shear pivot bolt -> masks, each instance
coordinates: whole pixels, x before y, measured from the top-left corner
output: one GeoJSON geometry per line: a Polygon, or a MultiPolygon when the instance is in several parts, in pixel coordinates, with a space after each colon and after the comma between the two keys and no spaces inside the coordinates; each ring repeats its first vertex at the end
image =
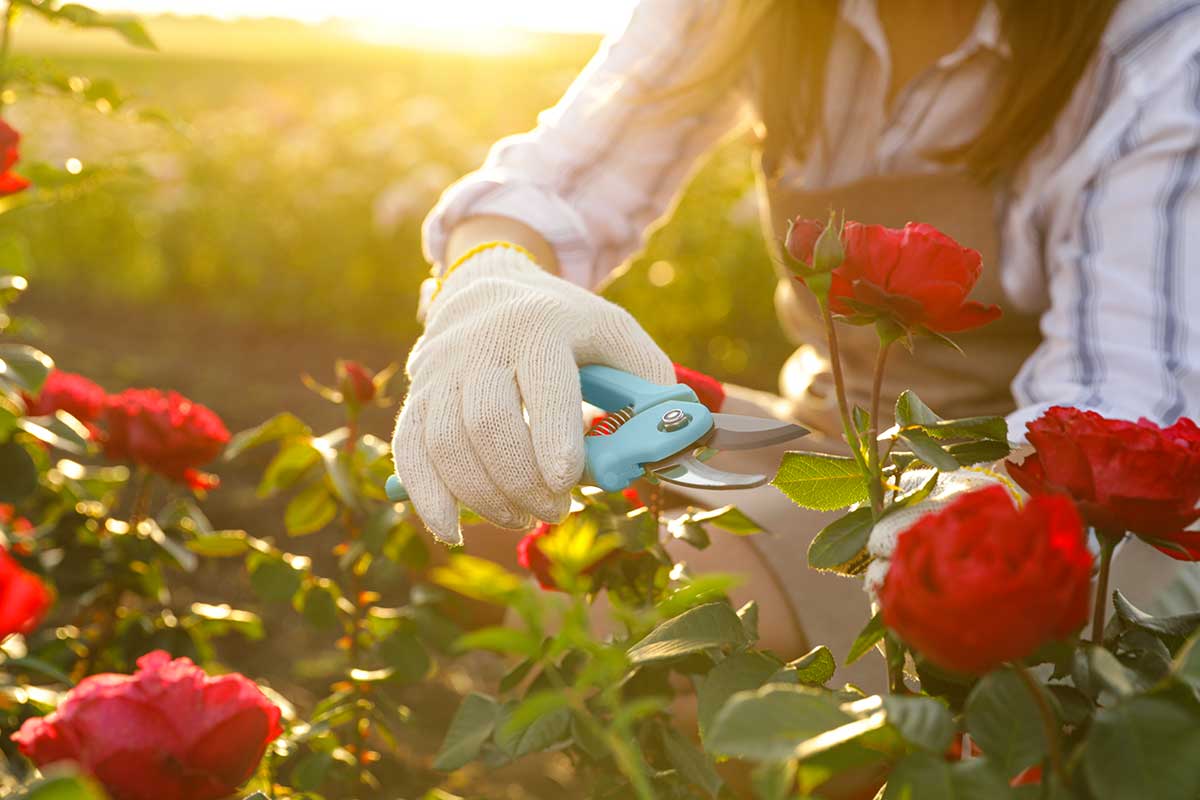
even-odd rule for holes
{"type": "Polygon", "coordinates": [[[658,426],[660,430],[667,431],[674,431],[683,428],[690,422],[690,418],[685,412],[677,408],[668,411],[664,414],[658,426]]]}

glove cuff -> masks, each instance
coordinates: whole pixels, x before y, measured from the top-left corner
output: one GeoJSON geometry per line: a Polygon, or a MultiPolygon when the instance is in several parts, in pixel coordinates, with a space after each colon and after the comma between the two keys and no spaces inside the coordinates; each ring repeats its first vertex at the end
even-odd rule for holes
{"type": "Polygon", "coordinates": [[[532,269],[541,271],[535,259],[528,250],[512,242],[498,240],[482,243],[474,246],[461,255],[439,275],[435,275],[422,282],[418,311],[418,319],[424,322],[434,301],[441,295],[446,284],[453,274],[470,265],[472,271],[477,271],[482,266],[489,272],[532,269]]]}

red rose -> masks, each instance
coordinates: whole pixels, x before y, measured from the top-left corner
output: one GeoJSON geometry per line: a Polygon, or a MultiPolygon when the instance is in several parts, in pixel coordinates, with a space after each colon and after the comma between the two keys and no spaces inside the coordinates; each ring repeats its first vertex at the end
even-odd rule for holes
{"type": "MultiPolygon", "coordinates": [[[[925,329],[939,333],[951,333],[975,328],[996,320],[1002,314],[998,306],[987,306],[966,299],[982,272],[981,256],[977,251],[964,247],[932,226],[922,223],[908,223],[902,230],[847,221],[843,230],[844,261],[831,273],[830,308],[836,313],[864,321],[885,317],[908,329],[925,329]]],[[[813,220],[797,220],[791,228],[796,232],[796,248],[789,247],[789,253],[803,262],[811,258],[814,226],[824,227],[813,220]]]]}
{"type": "Polygon", "coordinates": [[[369,404],[375,397],[377,390],[371,373],[360,363],[353,361],[338,361],[337,366],[340,386],[343,396],[349,401],[360,406],[369,404]]]}
{"type": "Polygon", "coordinates": [[[211,678],[186,658],[173,660],[165,651],[155,651],[140,658],[135,675],[101,674],[84,678],[49,716],[27,720],[12,738],[38,767],[64,760],[74,761],[103,784],[113,800],[216,800],[228,797],[253,774],[269,743],[281,734],[279,708],[269,701],[252,681],[236,673],[211,678]]]}
{"type": "Polygon", "coordinates": [[[695,392],[700,402],[712,412],[719,412],[725,399],[725,391],[720,381],[703,373],[688,368],[678,364],[673,364],[676,381],[689,387],[695,392]]]}
{"type": "Polygon", "coordinates": [[[899,536],[879,598],[885,624],[915,649],[943,668],[966,674],[984,674],[1003,663],[1024,658],[1046,642],[1061,639],[1077,631],[1087,621],[1093,557],[1087,547],[1079,514],[1067,498],[1055,495],[1034,498],[1018,510],[1004,487],[994,486],[968,493],[939,511],[928,514],[899,536]]]}
{"type": "Polygon", "coordinates": [[[20,138],[20,134],[8,124],[0,119],[0,196],[12,195],[26,189],[31,184],[28,180],[11,172],[19,157],[18,146],[20,138]]]}
{"type": "Polygon", "coordinates": [[[28,634],[35,629],[51,605],[52,597],[48,589],[37,576],[21,567],[4,549],[0,548],[0,642],[13,633],[28,634]]]}
{"type": "Polygon", "coordinates": [[[541,523],[520,540],[517,547],[518,563],[535,576],[543,590],[562,591],[551,574],[551,562],[548,556],[543,552],[538,544],[539,540],[552,532],[553,526],[547,523],[541,523]]]}
{"type": "Polygon", "coordinates": [[[1087,523],[1113,536],[1130,532],[1149,540],[1167,554],[1186,561],[1200,559],[1200,531],[1184,530],[1200,517],[1200,429],[1186,417],[1164,429],[1145,419],[1134,422],[1110,419],[1090,411],[1055,406],[1027,425],[1028,439],[1037,451],[1022,463],[1007,462],[1008,472],[1022,488],[1034,495],[1063,491],[1075,499],[1087,523]]]}
{"type": "Polygon", "coordinates": [[[215,413],[175,392],[164,393],[154,389],[130,389],[108,398],[104,417],[107,429],[104,445],[106,454],[112,459],[133,461],[169,478],[198,489],[214,488],[218,482],[215,476],[199,472],[197,468],[209,462],[217,456],[230,437],[229,432],[215,413]]]}
{"type": "Polygon", "coordinates": [[[96,421],[103,411],[107,395],[101,387],[90,380],[80,375],[55,369],[50,372],[36,398],[25,397],[28,416],[48,416],[59,410],[65,411],[81,422],[88,423],[96,421]]]}

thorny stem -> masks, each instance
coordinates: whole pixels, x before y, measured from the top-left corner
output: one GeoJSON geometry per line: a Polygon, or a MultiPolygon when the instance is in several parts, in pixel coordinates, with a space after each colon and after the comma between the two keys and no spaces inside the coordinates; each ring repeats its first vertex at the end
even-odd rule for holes
{"type": "Polygon", "coordinates": [[[887,359],[891,345],[891,341],[883,341],[880,346],[875,365],[872,388],[869,430],[867,446],[868,468],[868,485],[874,518],[878,519],[883,510],[883,489],[878,448],[879,410],[881,397],[882,382],[887,359]]]}
{"type": "Polygon", "coordinates": [[[1100,542],[1101,550],[1101,558],[1094,602],[1093,617],[1091,640],[1093,644],[1102,645],[1107,604],[1108,587],[1111,565],[1115,548],[1124,535],[1114,536],[1106,532],[1097,530],[1097,536],[1100,542]]]}
{"type": "Polygon", "coordinates": [[[1013,670],[1028,690],[1035,702],[1043,725],[1044,735],[1046,740],[1051,767],[1054,773],[1065,786],[1067,783],[1067,777],[1063,768],[1060,737],[1060,729],[1055,715],[1050,707],[1042,690],[1038,683],[1025,666],[1018,664],[1012,664],[1013,670]]]}
{"type": "Polygon", "coordinates": [[[830,366],[834,381],[837,401],[845,437],[854,457],[860,468],[865,474],[868,467],[864,462],[856,430],[853,426],[850,410],[846,395],[844,374],[842,368],[836,330],[831,311],[827,302],[821,304],[829,355],[830,366]]]}

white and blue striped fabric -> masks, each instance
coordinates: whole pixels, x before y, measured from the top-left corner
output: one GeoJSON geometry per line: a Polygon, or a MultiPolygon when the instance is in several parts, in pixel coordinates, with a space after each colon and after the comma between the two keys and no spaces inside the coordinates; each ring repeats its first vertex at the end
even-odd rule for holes
{"type": "MultiPolygon", "coordinates": [[[[1125,0],[1119,5],[1093,61],[1052,130],[1003,192],[1001,277],[1013,303],[1040,314],[1044,341],[1012,382],[1018,409],[1009,419],[1014,436],[1051,404],[1077,405],[1126,419],[1144,416],[1167,424],[1182,415],[1200,417],[1200,0],[1125,0]]],[[[450,229],[468,216],[497,215],[515,219],[537,230],[556,250],[565,278],[592,287],[640,248],[650,228],[663,219],[700,158],[726,136],[753,131],[757,121],[744,93],[732,91],[726,100],[691,116],[663,116],[655,96],[683,76],[712,30],[713,11],[722,0],[642,0],[623,32],[610,38],[556,106],[540,115],[536,129],[498,141],[483,166],[449,188],[424,223],[425,256],[438,268],[450,229]]],[[[868,176],[938,171],[945,168],[925,154],[971,139],[995,102],[1009,59],[993,3],[986,3],[969,38],[890,100],[890,59],[873,0],[844,0],[830,53],[825,129],[802,163],[785,164],[784,178],[808,189],[832,188],[868,176]]]]}

